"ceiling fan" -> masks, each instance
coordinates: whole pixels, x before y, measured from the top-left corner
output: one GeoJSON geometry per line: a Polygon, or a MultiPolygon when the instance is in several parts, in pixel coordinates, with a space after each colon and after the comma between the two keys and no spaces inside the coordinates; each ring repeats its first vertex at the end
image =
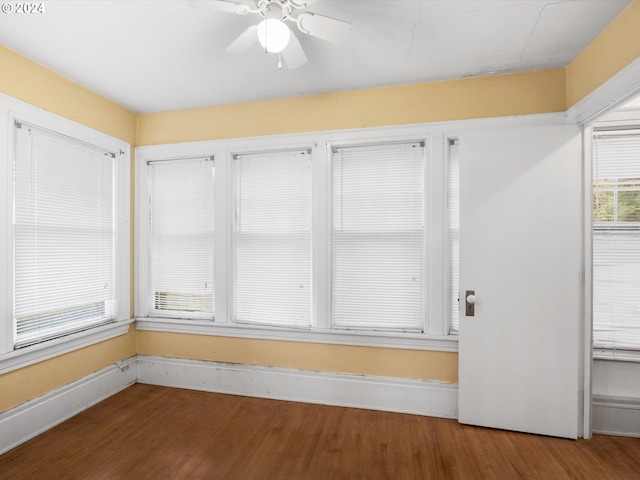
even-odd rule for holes
{"type": "Polygon", "coordinates": [[[288,69],[298,68],[307,62],[307,58],[298,39],[285,22],[289,21],[295,23],[300,32],[337,44],[344,43],[349,37],[351,29],[351,23],[307,11],[301,11],[317,0],[256,0],[246,3],[223,0],[189,0],[189,4],[194,8],[220,12],[240,14],[256,13],[263,18],[258,24],[250,26],[233,41],[225,50],[229,53],[238,53],[248,50],[257,43],[263,47],[266,53],[279,53],[279,63],[277,67],[282,68],[282,59],[288,69]],[[255,6],[248,4],[252,2],[255,6]]]}

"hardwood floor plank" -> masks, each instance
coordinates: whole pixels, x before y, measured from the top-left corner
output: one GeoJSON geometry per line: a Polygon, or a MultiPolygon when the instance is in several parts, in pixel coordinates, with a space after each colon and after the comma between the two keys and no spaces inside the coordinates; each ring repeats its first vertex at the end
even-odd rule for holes
{"type": "Polygon", "coordinates": [[[426,479],[495,480],[512,479],[594,479],[613,480],[640,479],[640,439],[607,436],[575,441],[460,425],[453,420],[217,394],[136,384],[0,457],[0,479],[111,479],[225,479],[299,479],[303,480],[368,479],[426,479]]]}

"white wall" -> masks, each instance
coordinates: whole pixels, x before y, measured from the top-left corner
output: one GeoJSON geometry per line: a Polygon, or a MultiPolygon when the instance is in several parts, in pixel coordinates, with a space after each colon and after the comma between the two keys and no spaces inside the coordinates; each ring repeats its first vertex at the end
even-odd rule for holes
{"type": "Polygon", "coordinates": [[[640,363],[634,362],[603,360],[594,360],[592,372],[593,376],[593,432],[616,435],[640,437],[640,363]]]}
{"type": "Polygon", "coordinates": [[[593,374],[593,396],[621,397],[632,398],[640,400],[640,363],[633,362],[602,360],[594,360],[592,372],[593,374]]]}

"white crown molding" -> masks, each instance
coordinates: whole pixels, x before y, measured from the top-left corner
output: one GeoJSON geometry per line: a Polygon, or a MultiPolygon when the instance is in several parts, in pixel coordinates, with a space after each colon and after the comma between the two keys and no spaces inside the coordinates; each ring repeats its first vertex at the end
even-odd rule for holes
{"type": "Polygon", "coordinates": [[[136,357],[131,357],[42,396],[24,403],[10,410],[0,413],[0,455],[55,426],[97,403],[111,396],[136,382],[136,357]]]}
{"type": "Polygon", "coordinates": [[[624,104],[640,93],[640,58],[636,59],[603,84],[570,108],[566,113],[568,123],[581,124],[589,124],[595,121],[600,117],[624,104]]]}
{"type": "Polygon", "coordinates": [[[457,419],[458,385],[432,381],[296,370],[283,368],[233,364],[138,355],[137,375],[139,383],[212,392],[282,400],[413,414],[457,419]]]}

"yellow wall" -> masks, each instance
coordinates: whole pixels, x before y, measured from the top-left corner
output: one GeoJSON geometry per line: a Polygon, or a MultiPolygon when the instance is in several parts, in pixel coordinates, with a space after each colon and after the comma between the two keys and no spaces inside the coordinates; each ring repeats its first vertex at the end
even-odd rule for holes
{"type": "MultiPolygon", "coordinates": [[[[19,55],[0,45],[0,92],[125,141],[135,146],[137,119],[135,114],[87,89],[19,55]]],[[[40,396],[116,362],[135,355],[135,333],[133,326],[126,335],[11,372],[0,376],[0,412],[33,398],[40,396]]]]}
{"type": "Polygon", "coordinates": [[[567,108],[574,105],[640,56],[640,0],[635,0],[598,35],[594,41],[583,50],[566,68],[567,108]]]}
{"type": "Polygon", "coordinates": [[[336,345],[283,341],[249,339],[143,331],[137,331],[137,352],[141,354],[251,365],[271,366],[314,371],[325,371],[337,373],[370,375],[417,379],[430,379],[457,384],[457,353],[336,345]]]}
{"type": "Polygon", "coordinates": [[[541,71],[363,90],[210,107],[139,115],[137,145],[148,145],[314,131],[422,123],[440,121],[557,112],[566,110],[565,81],[564,68],[541,71]]]}
{"type": "MultiPolygon", "coordinates": [[[[139,115],[137,145],[149,145],[300,132],[406,124],[463,119],[544,113],[565,111],[566,105],[564,68],[541,71],[356,91],[139,115]]],[[[261,340],[147,332],[138,332],[138,353],[171,357],[323,371],[457,382],[457,354],[453,353],[261,340]]]]}
{"type": "Polygon", "coordinates": [[[339,129],[356,128],[555,112],[564,112],[640,56],[640,0],[634,0],[612,23],[565,68],[372,89],[182,110],[138,115],[137,145],[147,145],[339,129]]]}
{"type": "Polygon", "coordinates": [[[135,336],[134,327],[132,326],[129,333],[112,339],[59,356],[0,376],[0,412],[7,410],[29,400],[45,394],[117,362],[135,355],[135,336]]]}
{"type": "MultiPolygon", "coordinates": [[[[636,0],[567,68],[346,92],[139,115],[137,145],[148,145],[340,129],[423,123],[441,121],[559,112],[563,112],[636,58],[640,52],[640,30],[638,0],[636,0]],[[631,47],[624,46],[629,41],[635,44],[631,47]]],[[[152,355],[347,373],[378,375],[457,382],[457,354],[431,352],[226,338],[153,332],[138,332],[138,352],[152,355]]]]}
{"type": "Polygon", "coordinates": [[[43,109],[123,140],[128,143],[135,144],[137,118],[134,113],[67,79],[24,57],[0,45],[0,92],[43,109]]]}

